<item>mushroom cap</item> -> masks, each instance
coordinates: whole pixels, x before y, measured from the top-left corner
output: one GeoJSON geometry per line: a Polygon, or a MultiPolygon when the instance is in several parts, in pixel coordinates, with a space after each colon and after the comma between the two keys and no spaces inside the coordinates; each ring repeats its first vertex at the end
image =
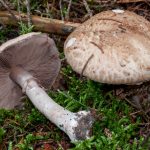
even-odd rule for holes
{"type": "Polygon", "coordinates": [[[49,89],[58,75],[60,68],[60,63],[59,54],[54,42],[51,38],[49,38],[47,34],[37,33],[32,32],[34,33],[29,33],[25,35],[22,35],[5,43],[0,46],[0,108],[13,108],[22,104],[23,103],[19,100],[22,98],[23,94],[21,89],[16,83],[12,81],[9,75],[10,75],[11,68],[14,66],[20,66],[33,75],[33,76],[37,81],[40,85],[47,89],[49,89]]]}
{"type": "Polygon", "coordinates": [[[75,71],[93,80],[104,83],[113,84],[134,84],[141,83],[145,81],[150,80],[150,24],[147,20],[140,16],[132,12],[120,10],[114,10],[112,11],[106,11],[98,14],[94,16],[85,22],[77,28],[74,32],[70,34],[65,43],[64,47],[64,51],[67,61],[75,71]]]}

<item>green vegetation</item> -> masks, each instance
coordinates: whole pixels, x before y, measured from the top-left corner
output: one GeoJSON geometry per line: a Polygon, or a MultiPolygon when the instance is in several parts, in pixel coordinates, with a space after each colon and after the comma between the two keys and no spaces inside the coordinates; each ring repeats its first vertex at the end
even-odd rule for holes
{"type": "Polygon", "coordinates": [[[7,28],[6,28],[2,26],[0,26],[0,44],[1,44],[7,40],[15,37],[19,35],[15,28],[12,28],[12,26],[7,26],[7,28]]]}
{"type": "MultiPolygon", "coordinates": [[[[25,108],[22,110],[8,110],[0,109],[0,149],[6,149],[11,150],[15,149],[24,150],[32,150],[36,147],[44,148],[45,143],[48,143],[49,147],[51,145],[53,149],[62,150],[66,149],[65,146],[71,150],[147,150],[148,145],[141,146],[144,138],[139,133],[141,123],[143,122],[141,116],[136,116],[136,118],[132,118],[130,114],[136,111],[125,101],[121,100],[113,96],[112,91],[106,92],[105,89],[105,85],[86,79],[88,78],[81,77],[74,72],[69,65],[64,65],[61,70],[61,74],[65,83],[65,88],[62,90],[53,91],[49,91],[49,95],[59,104],[71,111],[75,112],[81,110],[90,110],[94,113],[96,120],[93,126],[92,137],[89,139],[81,142],[75,143],[70,143],[69,138],[61,131],[42,115],[30,102],[26,97],[25,100],[25,108]]],[[[7,40],[15,37],[20,34],[24,34],[32,31],[33,26],[28,27],[28,26],[22,23],[19,23],[19,28],[15,29],[10,26],[4,27],[0,31],[0,44],[7,40]]],[[[38,2],[33,0],[31,2],[31,11],[36,9],[41,11],[42,2],[38,2]]],[[[21,5],[21,11],[26,13],[26,9],[25,5],[21,5]]],[[[63,12],[64,16],[66,13],[67,7],[64,7],[63,12]]],[[[17,0],[12,0],[15,4],[17,9],[17,0]]],[[[101,9],[98,5],[95,9],[101,9]]],[[[62,59],[64,54],[61,54],[62,59]]],[[[77,2],[76,0],[73,2],[77,2]]],[[[52,14],[48,14],[49,16],[52,14]]]]}
{"type": "Polygon", "coordinates": [[[34,27],[33,25],[27,26],[29,25],[24,24],[23,22],[19,22],[19,31],[20,35],[25,34],[32,32],[32,31],[34,27]]]}
{"type": "MultiPolygon", "coordinates": [[[[96,120],[93,129],[93,135],[90,139],[77,143],[75,143],[70,146],[70,149],[75,150],[93,150],[91,149],[100,150],[137,150],[137,146],[139,150],[145,150],[139,146],[144,139],[138,135],[138,126],[141,121],[140,117],[133,122],[130,114],[133,111],[131,107],[125,102],[115,98],[111,93],[111,91],[107,93],[103,93],[103,85],[84,78],[81,78],[73,72],[69,66],[67,66],[62,68],[61,72],[67,85],[67,89],[63,91],[52,91],[48,94],[58,103],[63,106],[72,111],[77,111],[83,109],[91,109],[95,111],[96,120]]],[[[54,143],[59,143],[57,147],[58,150],[62,149],[60,142],[65,139],[69,142],[67,137],[56,127],[49,122],[44,116],[35,109],[31,103],[26,99],[26,104],[24,110],[14,110],[10,111],[2,109],[0,111],[0,141],[4,146],[6,140],[8,143],[8,149],[17,148],[21,150],[32,150],[34,145],[40,141],[46,141],[52,139],[54,143]]]]}

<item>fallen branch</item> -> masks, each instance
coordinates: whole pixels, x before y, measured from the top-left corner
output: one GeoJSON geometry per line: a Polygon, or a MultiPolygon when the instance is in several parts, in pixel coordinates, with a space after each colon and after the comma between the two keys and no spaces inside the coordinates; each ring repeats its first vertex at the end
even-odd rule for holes
{"type": "MultiPolygon", "coordinates": [[[[43,32],[59,34],[66,35],[70,33],[77,27],[81,24],[77,23],[75,23],[63,21],[55,19],[47,18],[42,17],[38,16],[31,15],[32,23],[34,27],[34,30],[42,31],[43,32]]],[[[19,16],[19,14],[15,11],[13,11],[13,13],[17,19],[18,20],[14,20],[14,19],[11,14],[7,11],[0,11],[0,19],[3,24],[10,25],[18,26],[18,22],[20,21],[19,18],[21,17],[22,22],[27,24],[28,23],[28,19],[27,15],[22,13],[20,14],[22,16],[19,16]]]]}

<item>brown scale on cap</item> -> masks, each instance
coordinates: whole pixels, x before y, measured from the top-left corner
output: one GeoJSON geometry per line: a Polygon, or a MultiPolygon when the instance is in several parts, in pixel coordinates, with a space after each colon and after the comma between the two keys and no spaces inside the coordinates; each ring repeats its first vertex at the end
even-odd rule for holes
{"type": "Polygon", "coordinates": [[[0,51],[0,102],[0,108],[13,108],[22,104],[20,100],[23,95],[22,89],[15,82],[14,83],[10,77],[10,72],[13,66],[20,66],[27,71],[32,74],[34,78],[36,78],[37,82],[42,86],[47,89],[49,89],[53,83],[57,76],[60,68],[60,62],[59,55],[57,49],[53,40],[48,37],[48,35],[39,33],[28,33],[30,34],[23,35],[7,42],[2,45],[1,44],[0,51]]]}
{"type": "Polygon", "coordinates": [[[106,11],[98,14],[92,17],[88,20],[78,27],[70,35],[67,39],[64,46],[64,51],[67,61],[72,67],[75,71],[88,77],[93,80],[104,83],[113,84],[132,84],[141,83],[150,79],[150,24],[147,20],[140,16],[132,12],[120,10],[114,10],[112,11],[106,11]]]}

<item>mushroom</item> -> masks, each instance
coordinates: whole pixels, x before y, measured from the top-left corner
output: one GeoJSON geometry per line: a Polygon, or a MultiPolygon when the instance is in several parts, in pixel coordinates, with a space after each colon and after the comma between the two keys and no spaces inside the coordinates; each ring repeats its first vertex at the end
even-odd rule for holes
{"type": "Polygon", "coordinates": [[[67,61],[75,71],[91,79],[102,83],[115,84],[139,84],[148,80],[150,80],[150,24],[147,20],[140,16],[132,12],[121,10],[112,10],[108,11],[105,11],[96,15],[92,17],[74,30],[69,36],[66,41],[64,47],[64,51],[67,61]]]}
{"type": "Polygon", "coordinates": [[[53,101],[47,94],[44,89],[49,89],[55,80],[59,72],[60,68],[60,62],[59,55],[57,49],[53,40],[49,38],[47,34],[37,33],[33,33],[35,32],[20,36],[7,42],[0,46],[0,108],[6,108],[10,109],[15,107],[21,104],[20,98],[21,98],[24,92],[27,95],[37,109],[42,113],[52,122],[67,134],[72,141],[82,140],[89,137],[90,131],[93,121],[93,117],[89,111],[80,111],[76,113],[71,112],[62,107],[53,101]]]}

